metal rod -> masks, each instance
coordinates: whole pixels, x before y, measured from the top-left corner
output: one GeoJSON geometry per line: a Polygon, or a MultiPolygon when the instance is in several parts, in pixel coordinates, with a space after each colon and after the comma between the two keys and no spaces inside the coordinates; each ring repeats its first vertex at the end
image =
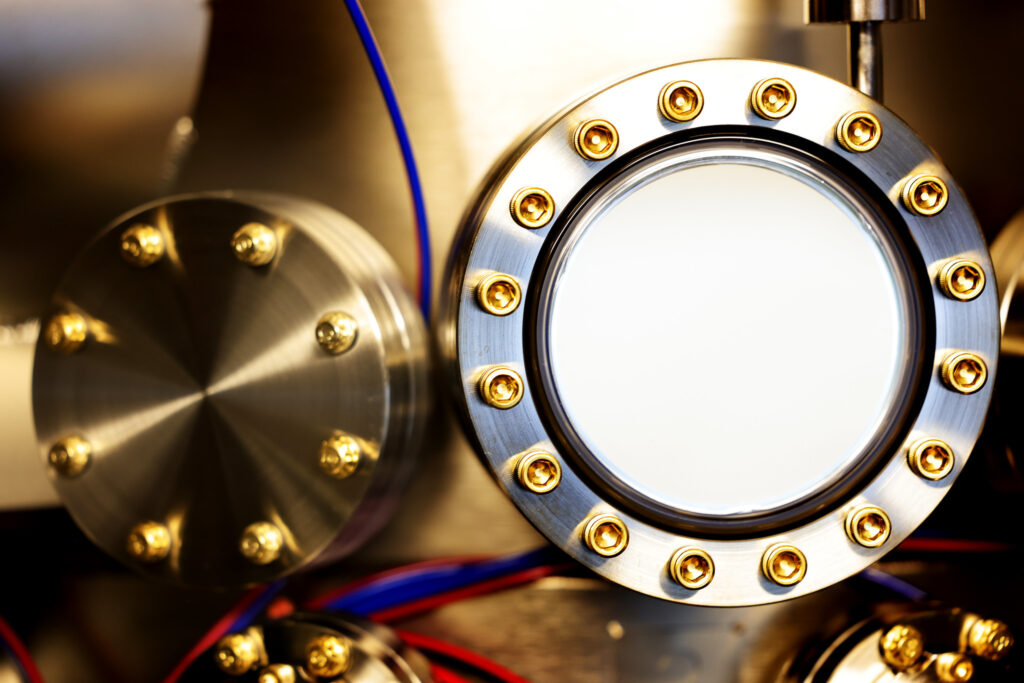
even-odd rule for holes
{"type": "Polygon", "coordinates": [[[883,64],[881,34],[881,22],[877,21],[851,22],[848,29],[849,65],[849,79],[851,84],[865,94],[879,101],[883,99],[883,64]]]}

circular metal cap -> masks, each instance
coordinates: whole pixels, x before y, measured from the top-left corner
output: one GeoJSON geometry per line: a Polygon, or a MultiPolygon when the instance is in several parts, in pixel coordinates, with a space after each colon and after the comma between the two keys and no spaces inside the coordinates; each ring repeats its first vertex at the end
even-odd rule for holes
{"type": "Polygon", "coordinates": [[[265,582],[304,565],[349,551],[383,524],[410,469],[427,410],[427,354],[423,324],[388,255],[355,224],[325,207],[272,195],[215,194],[173,198],[145,206],[118,220],[77,258],[52,298],[55,311],[74,310],[89,321],[90,341],[74,354],[55,353],[43,340],[37,346],[33,384],[35,423],[44,458],[59,441],[74,436],[91,444],[90,466],[73,478],[51,474],[58,493],[82,529],[106,551],[143,572],[195,584],[229,585],[265,582]],[[139,269],[121,259],[120,239],[127,226],[153,225],[167,246],[163,259],[139,269]],[[275,233],[275,257],[257,269],[237,258],[237,231],[255,224],[275,233]],[[341,477],[323,468],[321,445],[341,435],[362,445],[358,466],[341,477]],[[125,538],[141,522],[157,523],[170,536],[165,554],[129,553],[125,538]],[[325,316],[344,330],[345,353],[325,352],[317,338],[325,316]]]}

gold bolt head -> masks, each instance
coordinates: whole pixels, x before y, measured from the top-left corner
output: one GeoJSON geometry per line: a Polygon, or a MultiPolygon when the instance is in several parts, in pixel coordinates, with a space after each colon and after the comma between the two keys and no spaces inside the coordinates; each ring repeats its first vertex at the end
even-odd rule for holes
{"type": "Polygon", "coordinates": [[[236,231],[231,240],[231,246],[235,255],[241,262],[253,267],[259,267],[269,264],[273,259],[277,251],[277,238],[273,230],[260,223],[248,223],[236,231]]]}
{"type": "Polygon", "coordinates": [[[1007,625],[1001,621],[989,619],[979,619],[971,626],[968,636],[968,646],[973,653],[985,659],[997,661],[1008,655],[1014,644],[1014,638],[1007,625]]]}
{"type": "Polygon", "coordinates": [[[762,558],[762,571],[765,577],[771,581],[781,586],[792,586],[802,581],[805,576],[807,567],[807,560],[802,551],[792,545],[778,544],[767,549],[762,558]]]}
{"type": "Polygon", "coordinates": [[[516,475],[521,485],[530,491],[540,494],[548,493],[553,490],[559,485],[562,476],[560,464],[552,454],[542,451],[531,451],[521,456],[516,465],[516,475]]]}
{"type": "Polygon", "coordinates": [[[761,81],[756,84],[751,93],[751,105],[753,110],[758,116],[770,120],[777,120],[788,116],[796,106],[796,94],[792,85],[784,79],[778,78],[769,78],[761,81]]]}
{"type": "Polygon", "coordinates": [[[501,273],[494,273],[481,280],[477,287],[478,301],[485,311],[491,314],[499,316],[509,315],[517,309],[522,295],[520,285],[512,276],[501,273]]]}
{"type": "Polygon", "coordinates": [[[296,683],[297,679],[296,670],[292,666],[285,664],[273,664],[260,671],[258,679],[258,683],[296,683]]]}
{"type": "Polygon", "coordinates": [[[531,188],[523,188],[516,192],[511,201],[510,210],[514,219],[519,225],[531,229],[537,229],[547,225],[555,214],[555,204],[551,195],[541,188],[533,187],[531,188]]]}
{"type": "Polygon", "coordinates": [[[239,543],[239,549],[242,555],[253,564],[264,565],[271,563],[278,559],[282,554],[284,543],[282,532],[276,525],[268,522],[256,522],[246,527],[241,536],[239,543]]]}
{"type": "Polygon", "coordinates": [[[891,523],[887,514],[878,507],[866,506],[851,511],[847,516],[845,524],[846,533],[852,541],[864,547],[873,548],[882,546],[889,539],[891,528],[891,523]]]}
{"type": "Polygon", "coordinates": [[[917,442],[911,446],[908,452],[908,463],[911,469],[918,475],[926,479],[937,481],[943,479],[952,472],[955,462],[954,453],[949,445],[939,439],[926,439],[917,442]]]}
{"type": "Polygon", "coordinates": [[[948,202],[948,189],[946,185],[940,178],[930,175],[918,175],[909,179],[904,183],[901,194],[904,204],[909,211],[924,216],[933,216],[942,211],[948,202]]]}
{"type": "Polygon", "coordinates": [[[686,122],[694,119],[701,113],[703,106],[703,94],[699,87],[690,81],[675,81],[664,86],[659,95],[659,110],[663,117],[674,122],[686,122]]]}
{"type": "Polygon", "coordinates": [[[868,112],[859,111],[847,114],[838,122],[836,130],[836,137],[841,146],[848,151],[858,153],[868,152],[877,146],[882,136],[882,125],[876,116],[868,112]]]}
{"type": "Polygon", "coordinates": [[[583,529],[583,540],[590,550],[604,557],[611,557],[619,555],[627,547],[629,538],[627,527],[621,519],[612,515],[602,514],[590,518],[583,529]]]}
{"type": "Polygon", "coordinates": [[[937,657],[935,663],[935,670],[939,680],[945,683],[966,683],[972,679],[974,672],[974,666],[972,660],[966,655],[959,653],[944,653],[937,657]]]}
{"type": "Polygon", "coordinates": [[[235,633],[227,635],[220,639],[214,649],[214,658],[217,665],[224,673],[235,676],[240,676],[248,672],[258,665],[261,658],[261,647],[256,638],[248,634],[235,633]]]}
{"type": "Polygon", "coordinates": [[[306,668],[309,673],[318,678],[328,678],[340,675],[350,667],[352,658],[351,645],[344,639],[331,635],[324,635],[316,638],[309,643],[306,649],[306,668]]]}
{"type": "Polygon", "coordinates": [[[938,279],[943,292],[951,298],[961,301],[970,301],[980,295],[986,285],[986,277],[980,265],[976,262],[964,259],[955,259],[944,265],[940,271],[938,279]]]}
{"type": "Polygon", "coordinates": [[[69,478],[77,476],[83,472],[90,462],[92,450],[88,442],[77,436],[70,436],[55,443],[49,451],[47,459],[50,466],[58,475],[69,478]]]}
{"type": "Polygon", "coordinates": [[[689,547],[677,550],[673,555],[669,564],[670,574],[674,581],[689,590],[697,590],[706,586],[710,583],[714,575],[714,564],[709,554],[701,549],[689,547]]]}
{"type": "Polygon", "coordinates": [[[987,377],[987,367],[982,358],[975,354],[968,352],[957,352],[949,355],[944,360],[941,367],[941,376],[948,387],[962,394],[971,394],[981,389],[985,384],[987,377]]]}
{"type": "Polygon", "coordinates": [[[339,355],[350,349],[355,343],[358,332],[358,323],[354,318],[344,312],[330,312],[321,317],[317,324],[315,334],[318,343],[325,352],[334,355],[339,355]]]}
{"type": "Polygon", "coordinates": [[[76,313],[68,312],[57,314],[51,317],[44,328],[42,336],[45,343],[50,349],[58,353],[69,354],[79,350],[84,344],[88,337],[88,326],[84,317],[76,313]]]}
{"type": "Polygon", "coordinates": [[[152,226],[144,224],[135,224],[126,229],[121,235],[120,244],[120,252],[123,259],[132,265],[139,267],[147,267],[157,262],[164,256],[165,246],[163,237],[159,230],[152,226]]]}
{"type": "Polygon", "coordinates": [[[129,555],[136,560],[149,563],[163,560],[169,555],[171,548],[171,537],[169,529],[164,525],[154,521],[145,521],[132,528],[128,535],[126,542],[126,550],[129,555]]]}
{"type": "Polygon", "coordinates": [[[336,434],[321,443],[319,451],[318,462],[321,469],[327,474],[337,479],[346,479],[356,472],[360,463],[361,455],[361,448],[359,442],[351,436],[340,434],[336,434]]]}
{"type": "Polygon", "coordinates": [[[520,375],[512,369],[505,367],[496,367],[485,373],[480,380],[480,392],[484,401],[495,408],[504,409],[509,409],[517,405],[523,397],[525,390],[524,383],[520,375]]]}
{"type": "Polygon", "coordinates": [[[574,134],[574,145],[577,152],[584,158],[595,161],[607,159],[616,151],[618,144],[618,134],[616,129],[609,121],[599,119],[582,122],[577,128],[574,134]]]}
{"type": "Polygon", "coordinates": [[[879,644],[885,662],[897,672],[907,670],[917,663],[924,653],[923,635],[914,627],[907,625],[895,625],[883,634],[879,644]]]}

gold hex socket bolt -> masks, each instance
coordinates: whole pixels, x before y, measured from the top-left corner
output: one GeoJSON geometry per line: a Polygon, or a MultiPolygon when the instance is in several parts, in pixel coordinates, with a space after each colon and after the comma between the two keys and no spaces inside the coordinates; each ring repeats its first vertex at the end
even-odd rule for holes
{"type": "Polygon", "coordinates": [[[355,473],[359,466],[361,457],[361,449],[357,440],[352,437],[341,434],[336,434],[322,442],[319,450],[318,461],[320,468],[328,475],[339,480],[348,478],[355,473]]]}
{"type": "Polygon", "coordinates": [[[273,664],[260,671],[258,679],[258,683],[294,683],[298,680],[296,670],[292,666],[285,664],[273,664]]]}
{"type": "Polygon", "coordinates": [[[970,628],[967,639],[969,650],[978,656],[988,660],[997,661],[1008,655],[1014,644],[1014,638],[1007,625],[1001,621],[989,619],[978,619],[970,628]]]}
{"type": "Polygon", "coordinates": [[[709,554],[701,549],[689,547],[681,548],[674,553],[669,564],[669,572],[674,581],[685,588],[691,590],[698,590],[708,585],[714,577],[714,563],[709,554]]]}
{"type": "Polygon", "coordinates": [[[786,80],[779,78],[769,78],[758,82],[751,92],[750,102],[754,113],[765,119],[776,120],[786,117],[793,111],[796,105],[796,94],[792,85],[786,80]]]}
{"type": "Polygon", "coordinates": [[[986,277],[980,265],[974,261],[963,259],[956,259],[950,261],[943,266],[939,272],[938,279],[941,288],[948,297],[961,301],[970,301],[981,294],[986,284],[986,277]]]}
{"type": "Polygon", "coordinates": [[[848,151],[856,153],[868,152],[877,146],[882,136],[882,124],[876,116],[868,112],[859,111],[847,114],[838,123],[836,129],[836,138],[840,145],[848,151]]]}
{"type": "Polygon", "coordinates": [[[540,494],[548,493],[558,486],[562,478],[561,466],[554,456],[544,451],[532,451],[526,453],[519,458],[516,467],[516,476],[522,486],[528,490],[540,494]]]}
{"type": "Polygon", "coordinates": [[[616,516],[604,514],[591,517],[583,528],[583,540],[590,550],[604,557],[615,557],[624,551],[628,544],[629,537],[627,528],[624,522],[616,516]]]}
{"type": "Polygon", "coordinates": [[[792,586],[802,581],[805,576],[807,567],[807,561],[804,553],[794,546],[786,544],[777,544],[767,549],[762,558],[762,572],[767,579],[781,586],[792,586]]]}
{"type": "Polygon", "coordinates": [[[851,511],[847,516],[845,522],[845,530],[851,541],[866,548],[876,548],[881,546],[888,540],[891,530],[891,523],[889,517],[882,509],[872,506],[864,506],[851,511]]]}
{"type": "Polygon", "coordinates": [[[483,309],[492,315],[501,316],[509,315],[518,308],[522,295],[520,285],[512,276],[501,273],[494,273],[481,280],[477,287],[478,300],[483,309]]]}
{"type": "Polygon", "coordinates": [[[90,462],[92,451],[91,445],[83,439],[77,436],[70,436],[55,443],[48,452],[47,460],[52,469],[60,476],[70,478],[78,475],[83,472],[90,462]]]}
{"type": "Polygon", "coordinates": [[[916,214],[923,216],[933,216],[942,211],[948,202],[948,189],[944,181],[934,175],[919,175],[910,178],[904,182],[901,192],[901,197],[906,208],[916,214]]]}
{"type": "Polygon", "coordinates": [[[660,112],[663,117],[673,122],[685,122],[693,120],[701,113],[704,103],[702,91],[697,85],[689,81],[675,81],[665,85],[660,92],[658,102],[660,112]]]}
{"type": "Polygon", "coordinates": [[[616,129],[610,122],[600,119],[593,119],[581,123],[577,128],[573,136],[574,146],[578,154],[589,160],[598,161],[606,159],[614,153],[618,146],[618,133],[616,129]]]}
{"type": "Polygon", "coordinates": [[[974,672],[974,666],[972,660],[964,654],[958,653],[945,653],[939,655],[935,661],[935,669],[938,679],[944,683],[966,683],[972,679],[974,672]]]}
{"type": "Polygon", "coordinates": [[[248,223],[235,232],[231,240],[231,246],[235,255],[241,262],[253,267],[259,267],[269,264],[277,253],[277,238],[273,230],[260,223],[248,223]]]}
{"type": "Polygon", "coordinates": [[[132,528],[128,535],[126,542],[126,552],[137,561],[149,563],[156,562],[164,559],[169,555],[171,548],[171,535],[169,529],[164,525],[154,521],[145,521],[132,528]]]}
{"type": "Polygon", "coordinates": [[[948,387],[962,394],[971,394],[981,389],[985,384],[987,377],[987,367],[982,358],[975,354],[968,352],[957,352],[951,354],[944,359],[941,368],[941,377],[948,387]]]}
{"type": "Polygon", "coordinates": [[[69,354],[79,350],[84,344],[88,337],[88,326],[84,317],[76,313],[67,312],[54,315],[49,319],[43,332],[43,340],[50,349],[58,353],[69,354]]]}
{"type": "Polygon", "coordinates": [[[521,189],[515,193],[510,204],[510,211],[514,219],[519,225],[531,229],[538,229],[550,222],[555,212],[555,204],[551,195],[545,190],[535,187],[521,189]]]}
{"type": "Polygon", "coordinates": [[[483,375],[479,383],[479,390],[484,401],[493,407],[501,409],[509,409],[517,405],[521,400],[525,392],[524,382],[519,374],[510,368],[504,367],[497,367],[490,370],[483,375]]]}
{"type": "Polygon", "coordinates": [[[229,634],[220,639],[214,649],[214,658],[217,665],[224,673],[234,676],[242,676],[260,664],[263,654],[263,645],[251,629],[250,632],[229,634]]]}
{"type": "Polygon", "coordinates": [[[135,224],[126,229],[121,235],[120,244],[120,252],[123,259],[132,265],[139,267],[148,267],[161,259],[166,251],[163,237],[159,230],[152,226],[144,224],[135,224]]]}
{"type": "Polygon", "coordinates": [[[324,635],[316,638],[307,645],[306,652],[306,669],[309,673],[318,678],[330,678],[341,675],[351,666],[352,660],[351,646],[346,640],[340,637],[331,635],[324,635]]]}
{"type": "Polygon", "coordinates": [[[323,350],[332,355],[339,355],[350,349],[355,343],[358,332],[358,323],[354,318],[344,312],[330,312],[321,317],[317,324],[315,332],[317,341],[323,350]]]}
{"type": "Polygon", "coordinates": [[[257,565],[265,565],[273,562],[281,556],[284,544],[283,534],[277,526],[268,522],[256,522],[246,527],[241,536],[239,543],[239,550],[246,559],[257,565]]]}
{"type": "Polygon", "coordinates": [[[915,627],[899,624],[892,627],[883,634],[880,641],[880,648],[884,661],[897,672],[904,671],[914,666],[920,659],[924,653],[923,635],[915,627]]]}
{"type": "Polygon", "coordinates": [[[911,446],[908,452],[908,463],[911,469],[918,475],[926,479],[937,481],[943,479],[952,472],[955,462],[955,456],[950,446],[941,440],[935,439],[926,439],[917,442],[911,446]]]}

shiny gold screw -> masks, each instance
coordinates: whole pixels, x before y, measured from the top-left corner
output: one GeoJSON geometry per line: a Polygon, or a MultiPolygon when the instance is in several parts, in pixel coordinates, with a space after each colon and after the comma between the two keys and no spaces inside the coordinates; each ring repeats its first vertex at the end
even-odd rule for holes
{"type": "Polygon", "coordinates": [[[976,262],[964,259],[954,259],[945,264],[939,272],[938,280],[943,291],[949,297],[962,301],[969,301],[980,295],[986,285],[986,277],[980,265],[976,262]]]}
{"type": "Polygon", "coordinates": [[[258,683],[296,683],[297,679],[296,670],[292,666],[285,664],[271,664],[259,673],[258,683]]]}
{"type": "Polygon", "coordinates": [[[120,244],[120,252],[125,261],[137,267],[147,267],[157,262],[163,257],[165,250],[163,235],[155,227],[144,224],[135,224],[126,229],[121,235],[120,244]]]}
{"type": "Polygon", "coordinates": [[[235,676],[240,676],[248,672],[258,665],[263,655],[262,645],[251,629],[249,633],[235,633],[227,635],[220,639],[214,649],[214,658],[217,665],[224,673],[235,676]]]}
{"type": "Polygon", "coordinates": [[[889,517],[882,509],[872,506],[866,506],[851,511],[847,516],[845,523],[845,529],[848,536],[852,541],[862,546],[870,548],[880,547],[888,540],[891,529],[891,523],[889,517]]]}
{"type": "Polygon", "coordinates": [[[322,443],[319,450],[318,460],[320,468],[329,475],[337,479],[345,479],[354,474],[360,464],[361,450],[359,442],[351,436],[338,433],[333,435],[322,443]]]}
{"type": "Polygon", "coordinates": [[[952,472],[955,462],[954,454],[949,445],[939,439],[926,439],[917,442],[911,446],[908,452],[908,464],[915,473],[924,478],[935,481],[943,479],[952,472]]]}
{"type": "Polygon", "coordinates": [[[331,312],[322,316],[317,324],[315,332],[317,341],[323,350],[332,355],[338,355],[350,349],[355,343],[358,332],[358,323],[354,318],[344,312],[331,312]]]}
{"type": "Polygon", "coordinates": [[[248,223],[236,231],[231,240],[231,246],[235,255],[241,262],[253,267],[258,267],[271,263],[277,251],[277,239],[273,230],[260,223],[248,223]]]}
{"type": "Polygon", "coordinates": [[[670,575],[678,584],[690,590],[697,590],[706,586],[710,583],[714,575],[714,564],[709,554],[701,549],[691,547],[681,548],[674,553],[669,564],[670,575]]]}
{"type": "Polygon", "coordinates": [[[940,178],[930,175],[919,175],[910,178],[904,182],[901,194],[905,207],[914,213],[924,216],[932,216],[941,212],[948,202],[948,188],[940,178]]]}
{"type": "Polygon", "coordinates": [[[351,647],[347,641],[339,637],[331,635],[323,635],[314,639],[306,648],[306,669],[312,675],[321,678],[328,678],[340,675],[350,667],[352,658],[351,647]]]}
{"type": "Polygon", "coordinates": [[[92,452],[91,445],[83,439],[77,436],[70,436],[55,443],[49,451],[47,459],[49,464],[58,475],[69,478],[74,477],[81,473],[89,464],[92,452]]]}
{"type": "Polygon", "coordinates": [[[541,228],[551,220],[555,211],[555,204],[551,195],[541,188],[533,187],[520,189],[512,198],[510,208],[513,217],[519,225],[532,229],[541,228]]]}
{"type": "Polygon", "coordinates": [[[154,521],[145,521],[132,528],[128,535],[126,543],[126,550],[131,557],[142,562],[155,562],[164,559],[169,555],[171,547],[171,537],[169,529],[164,525],[154,521]]]}
{"type": "Polygon", "coordinates": [[[284,544],[282,532],[276,525],[268,522],[256,522],[245,528],[239,542],[239,550],[244,557],[254,564],[265,565],[275,561],[281,556],[284,544]]]}
{"type": "Polygon", "coordinates": [[[876,147],[882,136],[882,125],[876,116],[868,112],[859,111],[847,114],[838,123],[836,129],[836,137],[841,146],[851,152],[860,153],[867,152],[876,147]]]}
{"type": "Polygon", "coordinates": [[[939,655],[935,661],[935,670],[939,680],[945,683],[966,683],[972,679],[974,672],[974,666],[972,660],[966,655],[959,653],[945,653],[939,655]]]}
{"type": "Polygon", "coordinates": [[[967,640],[969,649],[976,655],[988,660],[997,661],[1008,655],[1014,644],[1014,638],[1007,625],[1001,621],[990,619],[977,619],[970,628],[967,640]]]}
{"type": "Polygon", "coordinates": [[[88,327],[84,317],[76,313],[67,312],[54,315],[49,320],[43,331],[43,340],[50,349],[59,353],[68,354],[75,352],[83,346],[88,337],[88,327]]]}
{"type": "Polygon", "coordinates": [[[516,466],[516,475],[520,483],[527,489],[535,493],[542,494],[554,490],[559,484],[561,480],[561,466],[554,456],[544,451],[531,451],[522,455],[519,459],[516,466]]]}
{"type": "Polygon", "coordinates": [[[752,90],[750,100],[753,111],[759,116],[766,119],[773,120],[784,118],[792,112],[796,104],[796,94],[792,85],[784,79],[778,78],[769,78],[758,82],[752,90]]]}
{"type": "Polygon", "coordinates": [[[501,409],[508,409],[517,405],[523,397],[525,390],[524,384],[520,375],[509,367],[496,367],[485,373],[480,380],[479,386],[482,397],[489,405],[501,409]]]}
{"type": "Polygon", "coordinates": [[[616,151],[618,144],[618,134],[616,129],[610,122],[600,119],[584,121],[577,128],[574,134],[574,145],[577,152],[586,159],[597,161],[607,159],[616,151]]]}
{"type": "Polygon", "coordinates": [[[783,586],[792,586],[802,581],[806,573],[807,561],[802,551],[792,545],[782,544],[777,544],[768,548],[762,556],[762,571],[765,577],[777,584],[783,586]]]}
{"type": "Polygon", "coordinates": [[[971,394],[981,389],[985,384],[987,377],[987,367],[982,358],[975,354],[968,352],[955,352],[945,358],[941,366],[941,376],[948,387],[960,393],[971,394]]]}
{"type": "Polygon", "coordinates": [[[583,531],[583,539],[588,548],[599,555],[606,557],[612,557],[621,553],[628,546],[628,529],[622,520],[612,515],[601,514],[591,517],[587,522],[583,531]]]}
{"type": "Polygon", "coordinates": [[[499,316],[509,315],[517,309],[521,299],[521,289],[519,284],[512,276],[501,273],[494,273],[481,280],[477,287],[478,302],[489,313],[499,316]]]}
{"type": "Polygon", "coordinates": [[[690,81],[676,81],[667,84],[663,87],[659,95],[659,110],[663,117],[674,122],[686,122],[694,119],[701,113],[703,106],[703,94],[699,87],[690,81]]]}
{"type": "Polygon", "coordinates": [[[880,646],[884,661],[896,671],[904,671],[912,667],[920,659],[924,652],[923,638],[920,632],[912,626],[899,624],[892,627],[882,635],[880,646]]]}

